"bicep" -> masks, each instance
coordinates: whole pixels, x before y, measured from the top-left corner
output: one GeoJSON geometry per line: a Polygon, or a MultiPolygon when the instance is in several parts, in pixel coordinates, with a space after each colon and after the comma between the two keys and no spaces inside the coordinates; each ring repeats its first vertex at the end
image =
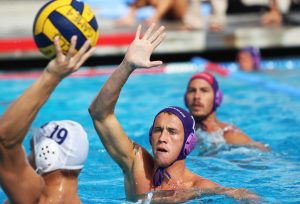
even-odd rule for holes
{"type": "Polygon", "coordinates": [[[121,125],[114,114],[112,114],[108,116],[103,120],[102,121],[94,120],[94,125],[97,132],[101,141],[108,152],[113,159],[119,164],[122,169],[126,168],[125,169],[130,167],[133,161],[134,157],[134,146],[133,142],[126,134],[121,126],[121,125]]]}

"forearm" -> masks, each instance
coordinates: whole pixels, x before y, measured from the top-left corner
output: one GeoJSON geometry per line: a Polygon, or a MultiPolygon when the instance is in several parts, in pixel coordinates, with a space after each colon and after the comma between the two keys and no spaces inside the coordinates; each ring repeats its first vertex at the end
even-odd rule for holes
{"type": "Polygon", "coordinates": [[[249,191],[249,190],[242,188],[231,188],[219,187],[221,188],[217,188],[215,193],[218,194],[223,194],[238,200],[244,199],[243,200],[247,199],[248,200],[257,201],[261,198],[254,193],[249,191]]]}
{"type": "Polygon", "coordinates": [[[16,99],[4,113],[0,120],[0,136],[2,144],[7,147],[11,147],[17,144],[22,142],[35,116],[41,107],[46,101],[57,85],[61,79],[49,73],[46,69],[35,83],[32,85],[17,99],[16,99]]]}
{"type": "Polygon", "coordinates": [[[183,203],[196,198],[197,197],[201,195],[201,190],[194,188],[189,188],[191,189],[173,190],[168,190],[156,191],[152,192],[153,194],[153,196],[151,200],[151,203],[183,203]]]}
{"type": "Polygon", "coordinates": [[[123,61],[108,79],[90,106],[89,111],[94,123],[95,128],[101,140],[107,151],[113,159],[117,162],[124,172],[128,171],[132,165],[133,159],[133,144],[122,128],[114,113],[115,106],[123,86],[131,74],[134,70],[133,66],[124,59],[123,61]]]}
{"type": "Polygon", "coordinates": [[[254,141],[250,143],[249,146],[252,147],[256,148],[262,151],[267,152],[271,150],[265,145],[259,142],[256,142],[254,141]]]}
{"type": "Polygon", "coordinates": [[[132,72],[133,72],[135,68],[134,68],[132,64],[128,63],[125,59],[122,62],[109,78],[104,85],[92,103],[89,109],[89,111],[93,119],[101,121],[105,118],[110,114],[114,113],[115,106],[120,94],[122,88],[132,72]]]}

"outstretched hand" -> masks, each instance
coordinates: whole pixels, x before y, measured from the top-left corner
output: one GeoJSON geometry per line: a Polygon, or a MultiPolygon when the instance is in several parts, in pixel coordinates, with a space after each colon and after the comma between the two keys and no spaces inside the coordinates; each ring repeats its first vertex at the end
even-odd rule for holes
{"type": "Polygon", "coordinates": [[[85,61],[91,56],[95,49],[94,47],[90,49],[90,42],[86,41],[84,44],[76,54],[76,49],[75,49],[77,41],[77,36],[72,36],[71,40],[71,44],[67,54],[65,56],[63,53],[59,45],[59,38],[57,35],[54,40],[54,43],[56,51],[56,57],[50,61],[46,69],[49,73],[54,75],[60,78],[63,78],[74,72],[78,70],[85,61]]]}
{"type": "Polygon", "coordinates": [[[165,27],[163,26],[160,27],[156,30],[154,30],[155,24],[152,24],[147,30],[144,35],[144,36],[141,37],[141,25],[139,25],[137,29],[135,38],[134,40],[129,47],[126,53],[124,60],[133,66],[133,68],[150,68],[156,66],[162,65],[162,61],[150,61],[150,57],[155,48],[162,42],[165,37],[165,31],[164,33],[165,27]]]}

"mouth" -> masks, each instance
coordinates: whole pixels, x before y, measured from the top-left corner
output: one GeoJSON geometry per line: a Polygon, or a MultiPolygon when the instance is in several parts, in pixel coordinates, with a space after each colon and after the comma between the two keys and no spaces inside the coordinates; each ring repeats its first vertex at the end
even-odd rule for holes
{"type": "Polygon", "coordinates": [[[157,152],[164,153],[168,152],[167,149],[160,147],[158,147],[157,150],[157,152]]]}
{"type": "Polygon", "coordinates": [[[199,109],[204,108],[204,105],[202,104],[192,104],[192,108],[195,109],[199,109]]]}

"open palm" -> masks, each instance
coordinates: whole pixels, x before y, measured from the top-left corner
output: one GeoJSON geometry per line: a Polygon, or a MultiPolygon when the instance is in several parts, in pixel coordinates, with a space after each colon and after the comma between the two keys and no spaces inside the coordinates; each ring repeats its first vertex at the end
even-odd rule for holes
{"type": "Polygon", "coordinates": [[[133,68],[150,68],[156,66],[162,65],[162,61],[152,61],[151,62],[150,57],[154,50],[163,40],[165,36],[165,31],[164,33],[165,28],[166,27],[162,26],[156,30],[154,30],[155,24],[152,24],[141,38],[141,25],[139,25],[137,29],[135,38],[134,40],[129,47],[125,56],[125,60],[130,63],[135,67],[133,68]]]}

